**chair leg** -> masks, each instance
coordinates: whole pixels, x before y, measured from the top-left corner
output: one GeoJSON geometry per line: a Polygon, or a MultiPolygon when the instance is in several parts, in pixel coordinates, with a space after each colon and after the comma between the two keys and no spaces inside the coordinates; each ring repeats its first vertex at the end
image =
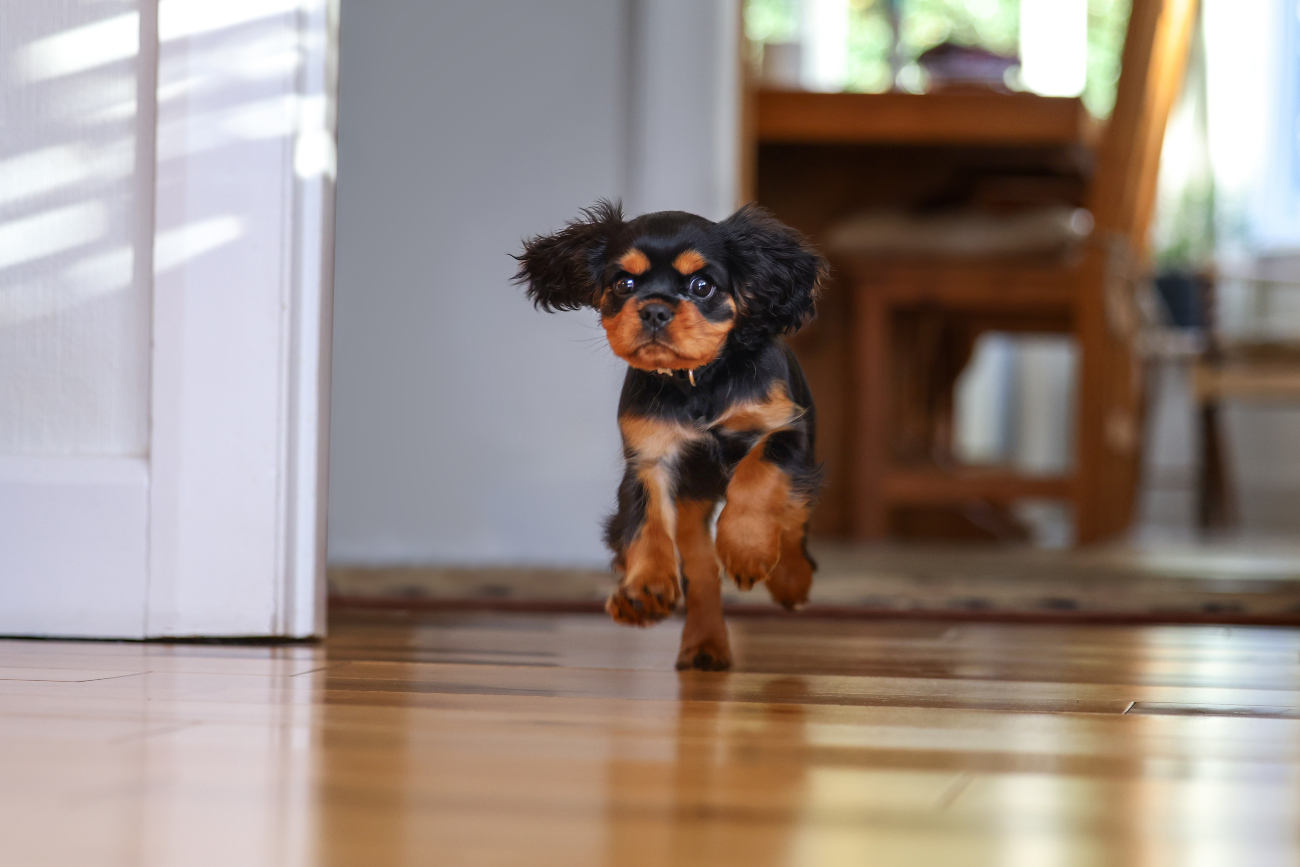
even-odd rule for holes
{"type": "Polygon", "coordinates": [[[1200,450],[1197,490],[1197,509],[1198,529],[1203,532],[1221,531],[1236,526],[1238,517],[1236,503],[1232,493],[1227,462],[1225,436],[1219,402],[1208,399],[1199,406],[1200,450]]]}
{"type": "Polygon", "coordinates": [[[878,539],[886,536],[888,517],[882,486],[883,477],[888,463],[889,445],[888,409],[891,404],[890,373],[890,338],[887,309],[881,300],[864,291],[855,305],[853,341],[854,391],[853,448],[850,461],[854,482],[851,503],[851,524],[853,536],[860,539],[878,539]]]}
{"type": "Polygon", "coordinates": [[[931,427],[929,431],[930,460],[939,467],[954,467],[957,463],[954,440],[956,384],[971,360],[975,343],[975,332],[962,326],[956,317],[950,317],[946,322],[941,345],[932,365],[931,386],[929,393],[931,427]]]}

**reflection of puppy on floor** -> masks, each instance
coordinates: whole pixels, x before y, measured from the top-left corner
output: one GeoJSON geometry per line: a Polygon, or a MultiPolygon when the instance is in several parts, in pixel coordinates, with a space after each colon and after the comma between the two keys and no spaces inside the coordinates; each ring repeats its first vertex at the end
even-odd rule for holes
{"type": "Polygon", "coordinates": [[[687,615],[677,667],[726,670],[732,662],[721,610],[719,563],[744,591],[765,580],[773,600],[791,609],[807,601],[814,565],[806,550],[807,517],[820,480],[814,457],[815,420],[812,398],[798,362],[779,336],[795,332],[810,316],[825,262],[800,235],[752,205],[718,223],[684,212],[657,212],[626,221],[618,207],[602,201],[557,234],[531,239],[520,257],[519,279],[536,305],[548,311],[597,308],[612,350],[629,364],[617,413],[627,466],[605,534],[621,581],[606,609],[620,623],[645,626],[669,616],[685,590],[687,615]],[[726,498],[717,526],[716,552],[710,529],[716,504],[726,498]]]}

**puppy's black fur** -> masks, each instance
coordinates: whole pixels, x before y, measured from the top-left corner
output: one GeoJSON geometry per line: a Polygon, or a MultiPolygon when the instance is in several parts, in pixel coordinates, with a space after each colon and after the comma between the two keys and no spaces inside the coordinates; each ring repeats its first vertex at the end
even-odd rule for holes
{"type": "Polygon", "coordinates": [[[791,608],[805,601],[813,567],[805,546],[807,514],[818,488],[819,469],[814,459],[815,414],[806,379],[781,336],[795,332],[811,315],[826,263],[802,236],[757,207],[746,206],[721,223],[683,212],[658,212],[627,220],[618,206],[602,201],[557,233],[527,241],[517,276],[536,306],[547,311],[597,308],[613,351],[629,363],[618,410],[627,466],[605,534],[623,581],[607,607],[617,621],[646,626],[672,612],[689,578],[687,624],[679,666],[721,668],[731,663],[719,607],[715,605],[717,571],[707,529],[718,500],[727,499],[718,523],[717,558],[743,589],[764,580],[775,599],[791,608]],[[720,612],[696,617],[696,608],[720,612]]]}

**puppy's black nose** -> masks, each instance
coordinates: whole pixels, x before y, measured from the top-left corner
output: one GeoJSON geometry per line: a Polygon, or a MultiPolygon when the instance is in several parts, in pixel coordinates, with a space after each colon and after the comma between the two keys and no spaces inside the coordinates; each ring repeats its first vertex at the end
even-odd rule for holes
{"type": "Polygon", "coordinates": [[[638,314],[646,327],[652,330],[658,330],[664,327],[674,316],[674,311],[666,304],[659,302],[652,302],[642,306],[638,314]]]}

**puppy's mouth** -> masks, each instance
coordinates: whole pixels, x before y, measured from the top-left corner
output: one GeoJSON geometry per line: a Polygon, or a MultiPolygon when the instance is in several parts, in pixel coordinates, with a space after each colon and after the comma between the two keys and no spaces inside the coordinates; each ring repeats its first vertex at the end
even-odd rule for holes
{"type": "Polygon", "coordinates": [[[639,344],[632,349],[629,355],[643,366],[650,368],[684,368],[689,366],[682,357],[681,353],[665,333],[658,332],[648,336],[639,344]]]}

